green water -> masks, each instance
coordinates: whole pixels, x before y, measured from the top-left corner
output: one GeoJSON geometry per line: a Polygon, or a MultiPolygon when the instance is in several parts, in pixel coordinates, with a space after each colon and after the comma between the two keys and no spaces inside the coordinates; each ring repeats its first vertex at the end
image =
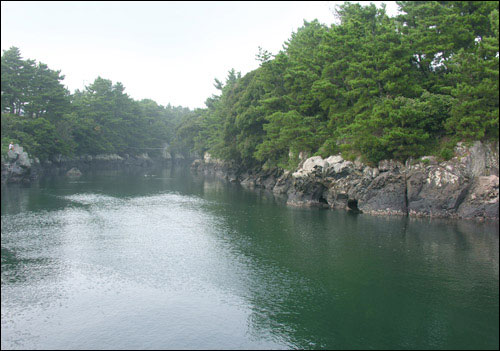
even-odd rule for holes
{"type": "Polygon", "coordinates": [[[488,223],[355,215],[340,211],[291,208],[269,195],[245,190],[236,185],[196,176],[183,168],[153,171],[146,176],[140,173],[101,172],[75,180],[61,179],[43,180],[28,187],[16,186],[2,187],[1,218],[1,349],[499,349],[499,240],[498,223],[488,223]]]}

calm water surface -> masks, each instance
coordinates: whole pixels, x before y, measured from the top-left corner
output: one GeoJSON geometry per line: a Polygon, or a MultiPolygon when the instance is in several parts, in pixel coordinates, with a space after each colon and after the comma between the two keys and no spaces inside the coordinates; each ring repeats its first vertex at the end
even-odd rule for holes
{"type": "Polygon", "coordinates": [[[245,190],[238,186],[191,175],[187,169],[157,170],[147,175],[113,172],[99,172],[76,180],[64,179],[43,180],[29,187],[11,186],[1,188],[1,349],[499,349],[499,240],[498,223],[482,223],[347,214],[342,211],[289,208],[271,196],[245,190]]]}

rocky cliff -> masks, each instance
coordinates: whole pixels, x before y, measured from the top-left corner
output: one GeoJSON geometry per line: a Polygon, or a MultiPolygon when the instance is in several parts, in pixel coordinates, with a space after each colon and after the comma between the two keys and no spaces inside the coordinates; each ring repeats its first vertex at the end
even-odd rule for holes
{"type": "Polygon", "coordinates": [[[401,215],[477,219],[498,219],[499,201],[499,143],[489,144],[477,142],[470,146],[460,143],[455,147],[455,156],[448,161],[439,162],[435,157],[429,156],[414,160],[407,160],[405,164],[392,160],[381,161],[376,167],[370,167],[358,161],[347,161],[337,154],[324,159],[317,155],[303,160],[295,172],[285,171],[277,169],[265,171],[261,170],[245,171],[238,169],[237,165],[212,159],[208,154],[203,160],[196,160],[191,167],[195,170],[216,175],[250,188],[262,188],[287,197],[287,204],[293,206],[315,206],[384,215],[401,215]]]}

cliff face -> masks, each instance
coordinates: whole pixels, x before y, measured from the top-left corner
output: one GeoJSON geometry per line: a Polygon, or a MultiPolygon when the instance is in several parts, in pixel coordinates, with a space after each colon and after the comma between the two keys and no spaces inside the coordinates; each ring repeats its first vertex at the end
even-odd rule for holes
{"type": "Polygon", "coordinates": [[[439,163],[432,160],[430,165],[424,165],[418,163],[407,168],[408,208],[411,214],[420,214],[443,217],[476,218],[498,218],[499,200],[499,185],[498,142],[494,145],[485,145],[477,141],[471,148],[459,144],[456,148],[456,155],[450,161],[439,163]]]}
{"type": "Polygon", "coordinates": [[[391,160],[383,160],[374,168],[357,161],[353,162],[344,159],[339,155],[331,156],[325,159],[317,156],[304,160],[295,172],[284,172],[279,170],[250,172],[239,172],[236,166],[206,157],[204,161],[198,160],[191,166],[196,170],[214,174],[241,183],[244,187],[268,189],[277,195],[287,196],[287,205],[298,206],[317,206],[379,214],[458,218],[498,219],[499,187],[498,143],[485,145],[477,141],[471,148],[459,143],[455,149],[455,157],[448,161],[438,162],[434,157],[424,157],[418,160],[409,160],[404,164],[391,160]]]}

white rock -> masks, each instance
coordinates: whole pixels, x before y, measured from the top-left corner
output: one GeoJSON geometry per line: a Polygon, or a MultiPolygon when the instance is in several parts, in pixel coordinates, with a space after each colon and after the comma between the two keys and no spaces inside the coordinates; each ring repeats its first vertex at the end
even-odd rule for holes
{"type": "Polygon", "coordinates": [[[209,154],[211,153],[206,152],[204,155],[204,162],[206,163],[210,163],[212,159],[211,155],[209,154]]]}
{"type": "Polygon", "coordinates": [[[309,172],[313,171],[316,166],[321,166],[319,167],[324,168],[328,166],[328,162],[324,161],[321,156],[314,156],[309,158],[304,162],[304,163],[302,167],[303,170],[309,172]]]}
{"type": "Polygon", "coordinates": [[[329,156],[325,161],[331,166],[337,163],[340,163],[344,161],[344,160],[341,155],[335,155],[333,156],[329,156]]]}
{"type": "Polygon", "coordinates": [[[314,156],[309,158],[308,158],[298,170],[291,175],[295,178],[300,178],[305,177],[312,173],[317,166],[323,169],[321,171],[325,171],[329,164],[326,160],[323,160],[321,156],[314,156]]]}

